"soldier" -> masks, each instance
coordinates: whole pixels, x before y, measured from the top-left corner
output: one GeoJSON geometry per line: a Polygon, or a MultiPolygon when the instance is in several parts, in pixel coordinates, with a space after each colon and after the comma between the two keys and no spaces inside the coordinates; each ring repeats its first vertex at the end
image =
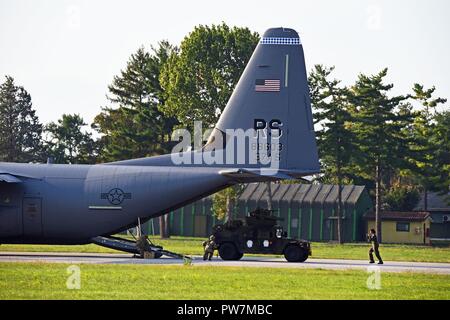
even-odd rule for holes
{"type": "Polygon", "coordinates": [[[383,261],[380,255],[379,250],[379,244],[377,239],[376,232],[374,229],[371,229],[369,234],[368,235],[368,242],[370,242],[372,246],[371,247],[369,250],[369,253],[370,263],[375,263],[373,256],[374,251],[379,262],[377,263],[379,264],[383,264],[383,261]]]}
{"type": "Polygon", "coordinates": [[[151,251],[149,248],[148,237],[147,235],[142,235],[140,236],[139,236],[136,242],[136,246],[142,258],[145,258],[146,254],[144,253],[147,253],[151,251]]]}
{"type": "Polygon", "coordinates": [[[209,262],[212,258],[214,253],[215,248],[216,250],[215,236],[213,235],[211,235],[209,239],[209,240],[203,242],[204,249],[204,253],[203,260],[209,260],[209,262]]]}

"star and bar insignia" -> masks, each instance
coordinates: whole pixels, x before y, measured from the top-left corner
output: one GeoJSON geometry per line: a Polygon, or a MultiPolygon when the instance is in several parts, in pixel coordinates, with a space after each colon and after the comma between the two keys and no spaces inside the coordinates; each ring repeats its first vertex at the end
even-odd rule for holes
{"type": "Polygon", "coordinates": [[[131,199],[131,193],[126,193],[121,189],[117,188],[113,188],[115,189],[111,189],[108,193],[101,193],[101,199],[103,199],[107,200],[113,205],[119,205],[126,199],[131,199]]]}

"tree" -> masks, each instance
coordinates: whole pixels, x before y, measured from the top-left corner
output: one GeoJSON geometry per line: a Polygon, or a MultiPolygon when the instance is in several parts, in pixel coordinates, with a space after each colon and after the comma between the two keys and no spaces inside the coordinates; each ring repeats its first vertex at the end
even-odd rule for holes
{"type": "Polygon", "coordinates": [[[224,23],[220,25],[205,26],[199,25],[182,41],[179,52],[174,52],[163,69],[161,76],[161,83],[166,92],[167,100],[161,109],[168,115],[175,116],[184,128],[192,128],[194,121],[203,121],[204,127],[214,125],[229,99],[233,90],[239,79],[259,40],[259,35],[246,28],[230,28],[224,23]]]}
{"type": "Polygon", "coordinates": [[[42,146],[41,141],[42,127],[33,108],[30,94],[22,86],[16,86],[12,77],[6,76],[4,83],[0,85],[0,161],[15,162],[25,162],[38,161],[42,160],[42,146]]]}
{"type": "Polygon", "coordinates": [[[342,215],[342,195],[341,193],[343,181],[346,172],[350,172],[350,168],[351,154],[355,155],[353,142],[354,140],[353,133],[347,128],[351,119],[351,115],[348,110],[348,104],[347,100],[348,90],[339,86],[340,81],[334,79],[330,81],[329,77],[335,67],[327,68],[321,65],[316,65],[310,74],[309,79],[312,106],[314,110],[314,116],[316,123],[319,123],[320,129],[317,133],[319,153],[323,170],[328,177],[333,177],[334,183],[338,184],[337,227],[338,242],[342,243],[341,219],[342,215]]]}
{"type": "Polygon", "coordinates": [[[45,129],[48,135],[46,143],[48,154],[52,156],[56,163],[89,164],[95,163],[96,159],[96,146],[91,134],[87,132],[83,132],[82,128],[87,125],[81,117],[80,115],[76,114],[71,115],[63,114],[62,118],[56,122],[52,122],[47,125],[45,129]]]}
{"type": "Polygon", "coordinates": [[[132,54],[125,70],[122,70],[120,76],[115,76],[112,83],[108,88],[109,92],[108,98],[115,107],[105,107],[95,119],[92,127],[103,135],[101,139],[102,146],[102,160],[111,161],[150,156],[168,152],[170,148],[169,139],[173,125],[176,123],[175,119],[163,115],[159,109],[164,102],[164,92],[159,83],[159,77],[162,67],[175,48],[166,41],[161,41],[157,48],[152,48],[151,54],[143,48],[139,48],[136,53],[132,54]]]}
{"type": "Polygon", "coordinates": [[[383,81],[387,74],[387,68],[379,73],[371,76],[360,74],[355,84],[350,91],[351,110],[353,119],[351,129],[356,138],[356,144],[359,150],[364,156],[358,164],[360,173],[375,181],[375,221],[378,237],[381,237],[380,213],[382,201],[382,179],[384,172],[392,168],[400,168],[406,166],[405,153],[409,144],[402,130],[406,122],[410,121],[412,115],[407,105],[400,105],[407,98],[403,96],[388,97],[388,92],[393,88],[393,84],[384,84],[383,81]]]}
{"type": "Polygon", "coordinates": [[[214,194],[213,197],[212,211],[214,215],[215,215],[217,219],[222,220],[229,221],[232,217],[233,212],[238,198],[240,194],[243,190],[243,185],[238,184],[229,187],[225,189],[214,194]]]}
{"type": "Polygon", "coordinates": [[[447,203],[450,204],[449,190],[450,184],[450,112],[449,110],[440,113],[436,113],[435,118],[435,127],[430,140],[434,146],[434,160],[437,170],[432,178],[435,190],[439,192],[441,195],[445,195],[447,199],[447,203]]]}
{"type": "Polygon", "coordinates": [[[403,186],[398,186],[393,188],[386,193],[385,196],[386,209],[394,211],[409,211],[413,210],[418,203],[420,199],[419,193],[417,189],[413,187],[403,186]]]}
{"type": "MultiPolygon", "coordinates": [[[[156,48],[152,47],[151,53],[146,52],[144,48],[139,48],[136,53],[132,54],[125,70],[121,71],[121,76],[115,76],[112,83],[108,88],[110,94],[107,98],[119,108],[103,108],[103,112],[95,118],[93,127],[103,135],[100,142],[102,146],[102,158],[107,161],[111,161],[156,155],[169,152],[171,148],[170,138],[173,127],[177,122],[175,118],[163,114],[159,109],[163,106],[166,95],[159,82],[161,70],[168,59],[177,49],[166,41],[161,41],[156,48]]],[[[160,234],[162,238],[169,237],[169,228],[167,216],[160,216],[160,234]]]]}
{"type": "Polygon", "coordinates": [[[441,191],[448,192],[448,184],[441,185],[444,180],[442,174],[446,172],[445,163],[446,153],[448,161],[448,134],[445,135],[445,127],[439,126],[439,121],[436,120],[444,119],[437,113],[436,108],[439,104],[444,104],[447,100],[439,97],[433,99],[433,93],[436,91],[434,86],[428,89],[424,89],[424,86],[416,83],[413,87],[413,94],[411,97],[416,101],[420,103],[420,109],[416,113],[411,131],[410,132],[413,143],[412,149],[414,150],[414,154],[410,159],[414,166],[412,174],[420,186],[424,193],[424,209],[427,210],[428,204],[428,191],[441,191]],[[447,140],[447,146],[444,144],[447,140]]]}
{"type": "MultiPolygon", "coordinates": [[[[181,42],[180,51],[173,52],[164,66],[160,78],[161,84],[165,91],[166,100],[161,109],[166,115],[175,116],[184,128],[192,128],[195,121],[203,121],[203,127],[211,126],[216,123],[243,71],[259,40],[259,35],[246,28],[230,28],[224,23],[220,25],[205,26],[199,25],[181,42]]],[[[231,218],[232,209],[239,190],[239,186],[234,186],[217,193],[213,197],[213,212],[220,219],[227,217],[231,218]]]]}

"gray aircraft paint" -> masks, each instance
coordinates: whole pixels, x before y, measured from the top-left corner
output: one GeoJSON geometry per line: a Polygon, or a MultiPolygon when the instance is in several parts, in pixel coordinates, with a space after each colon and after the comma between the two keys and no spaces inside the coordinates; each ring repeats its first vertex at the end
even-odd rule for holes
{"type": "MultiPolygon", "coordinates": [[[[23,183],[12,186],[8,184],[0,184],[0,192],[2,196],[0,207],[2,220],[1,229],[2,235],[25,237],[27,241],[50,242],[83,242],[97,235],[106,235],[136,223],[138,217],[144,218],[158,215],[210,192],[229,183],[228,179],[218,174],[216,169],[198,168],[169,167],[162,170],[158,167],[122,166],[113,166],[99,165],[93,166],[73,165],[69,166],[57,165],[2,164],[2,170],[6,170],[23,180],[23,183]],[[28,215],[22,199],[32,199],[42,200],[42,220],[34,223],[42,225],[42,234],[29,233],[24,227],[23,219],[28,215]],[[130,195],[129,199],[121,199],[120,203],[113,203],[101,195],[117,188],[130,195]],[[16,219],[4,219],[4,208],[16,208],[16,219]],[[4,203],[5,196],[9,198],[8,204],[4,203]]],[[[15,243],[21,239],[9,239],[15,243]]]]}
{"type": "Polygon", "coordinates": [[[293,29],[276,28],[266,31],[257,47],[216,126],[215,132],[225,132],[229,129],[253,129],[255,119],[263,119],[268,123],[274,119],[281,120],[283,133],[279,140],[283,144],[279,171],[274,175],[266,175],[261,164],[216,164],[174,165],[169,155],[123,161],[98,165],[69,165],[0,163],[0,243],[45,243],[52,244],[89,243],[91,238],[102,235],[109,235],[135,225],[139,217],[143,221],[166,213],[238,182],[261,181],[295,177],[319,172],[319,165],[317,155],[303,52],[298,35],[293,29]],[[271,79],[280,80],[279,92],[255,92],[255,79],[271,79]]]}

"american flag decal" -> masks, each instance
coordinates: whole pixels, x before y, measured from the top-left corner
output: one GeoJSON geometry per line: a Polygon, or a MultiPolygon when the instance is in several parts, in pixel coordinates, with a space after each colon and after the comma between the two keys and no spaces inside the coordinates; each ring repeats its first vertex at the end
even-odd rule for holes
{"type": "Polygon", "coordinates": [[[272,79],[273,80],[263,79],[256,79],[255,84],[255,91],[260,92],[279,92],[280,90],[280,80],[276,80],[272,79]]]}

